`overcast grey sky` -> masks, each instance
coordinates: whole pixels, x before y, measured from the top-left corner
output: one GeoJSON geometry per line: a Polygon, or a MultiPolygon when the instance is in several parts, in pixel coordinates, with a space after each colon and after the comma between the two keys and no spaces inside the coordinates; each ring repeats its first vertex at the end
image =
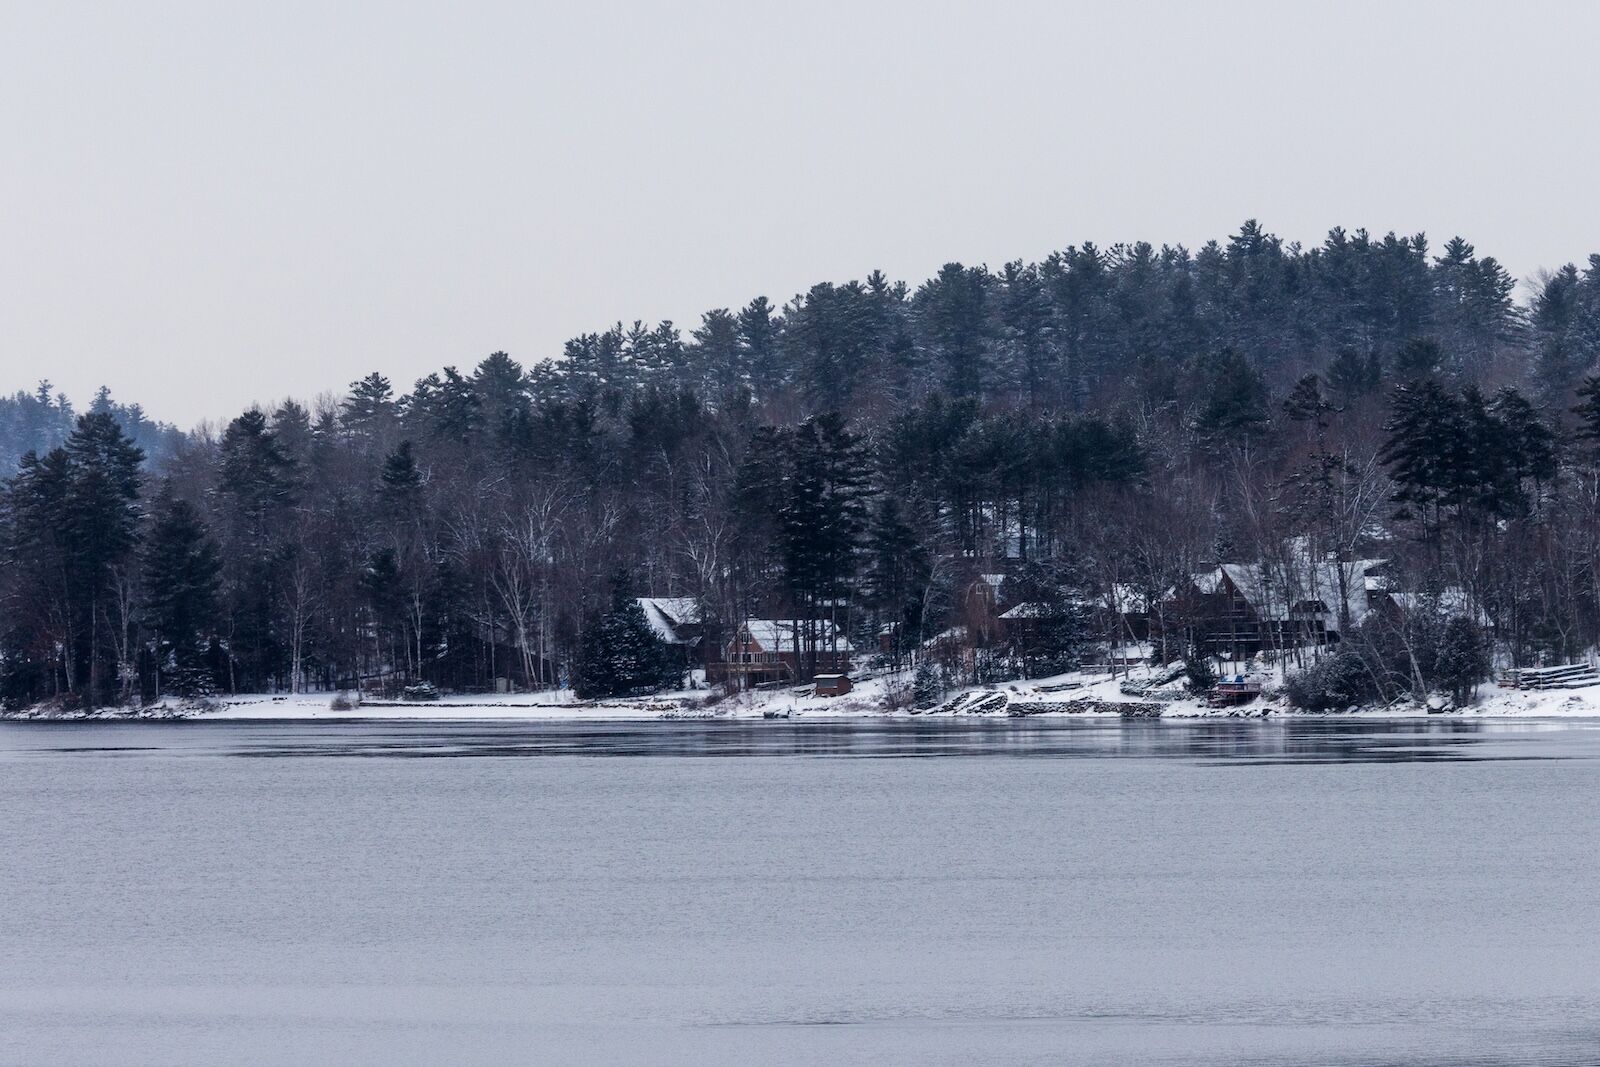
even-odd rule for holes
{"type": "Polygon", "coordinates": [[[1600,95],[1600,4],[733,3],[106,4],[0,0],[0,390],[50,379],[82,401],[99,384],[185,426],[289,394],[307,397],[379,368],[401,386],[448,362],[466,367],[500,347],[527,363],[559,353],[564,338],[620,320],[672,318],[688,331],[703,310],[765,294],[781,302],[817,280],[859,277],[874,267],[916,283],[950,260],[997,265],[1089,239],[1203,242],[1254,216],[1283,237],[1318,243],[1332,225],[1427,232],[1437,247],[1458,231],[1521,277],[1600,250],[1600,147],[1590,110],[1600,95]]]}

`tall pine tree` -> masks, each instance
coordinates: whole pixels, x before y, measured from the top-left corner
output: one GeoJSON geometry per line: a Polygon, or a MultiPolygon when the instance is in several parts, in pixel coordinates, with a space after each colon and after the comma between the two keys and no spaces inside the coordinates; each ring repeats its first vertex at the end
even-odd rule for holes
{"type": "Polygon", "coordinates": [[[188,502],[175,496],[171,484],[166,482],[153,503],[151,528],[143,549],[143,622],[155,647],[157,695],[167,689],[189,696],[202,689],[199,669],[210,636],[214,631],[221,566],[218,548],[207,533],[199,514],[188,502]]]}

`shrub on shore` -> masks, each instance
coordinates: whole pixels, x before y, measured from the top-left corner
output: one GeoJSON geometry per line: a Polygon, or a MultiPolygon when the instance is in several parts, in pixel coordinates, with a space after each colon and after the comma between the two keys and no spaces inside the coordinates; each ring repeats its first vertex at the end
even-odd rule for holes
{"type": "Polygon", "coordinates": [[[1360,656],[1352,650],[1339,649],[1305,670],[1289,675],[1285,687],[1288,698],[1295,706],[1312,711],[1340,711],[1379,699],[1381,695],[1369,669],[1360,656]]]}

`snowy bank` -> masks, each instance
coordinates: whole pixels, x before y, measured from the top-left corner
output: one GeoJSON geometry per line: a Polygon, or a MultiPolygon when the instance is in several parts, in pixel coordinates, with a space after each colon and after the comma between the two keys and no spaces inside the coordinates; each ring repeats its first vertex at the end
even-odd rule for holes
{"type": "Polygon", "coordinates": [[[445,696],[428,702],[366,700],[350,708],[330,693],[237,695],[217,698],[203,703],[171,701],[139,709],[107,709],[86,713],[38,708],[5,716],[14,719],[130,720],[356,720],[594,722],[696,720],[832,720],[869,717],[924,718],[1051,716],[1185,719],[1307,717],[1512,719],[1525,718],[1600,718],[1600,684],[1577,689],[1545,691],[1510,690],[1486,684],[1471,707],[1438,710],[1406,702],[1329,714],[1300,712],[1288,706],[1276,688],[1250,703],[1218,709],[1172,685],[1161,685],[1137,692],[1153,673],[1141,668],[1129,675],[1075,672],[1048,678],[952,690],[934,707],[920,710],[907,704],[910,672],[862,679],[847,697],[821,698],[800,687],[719,697],[700,689],[632,699],[580,701],[568,690],[526,694],[445,696]]]}

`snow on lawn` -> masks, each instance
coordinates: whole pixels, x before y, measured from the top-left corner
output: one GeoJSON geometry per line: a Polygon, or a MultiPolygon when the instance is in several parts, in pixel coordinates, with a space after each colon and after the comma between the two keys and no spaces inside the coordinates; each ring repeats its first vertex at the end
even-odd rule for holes
{"type": "Polygon", "coordinates": [[[1490,682],[1480,688],[1478,701],[1471,707],[1460,712],[1462,715],[1492,717],[1600,717],[1600,684],[1565,690],[1524,691],[1504,689],[1490,682]]]}
{"type": "MultiPolygon", "coordinates": [[[[1437,710],[1407,702],[1345,711],[1340,715],[1375,718],[1439,717],[1445,715],[1467,718],[1600,718],[1600,684],[1577,689],[1537,691],[1509,690],[1488,682],[1479,688],[1477,700],[1469,707],[1437,710]]],[[[995,688],[1016,690],[1012,700],[1049,702],[1087,699],[1112,704],[1147,699],[1123,694],[1119,686],[1129,678],[1074,674],[1049,679],[1012,683],[995,688]],[[1038,692],[1076,683],[1082,686],[1065,691],[1038,692]]],[[[1270,673],[1266,680],[1266,694],[1247,704],[1217,709],[1199,698],[1184,696],[1174,699],[1151,696],[1165,703],[1162,718],[1214,718],[1269,715],[1278,716],[1328,717],[1328,713],[1300,712],[1290,706],[1282,695],[1282,669],[1270,673]]],[[[1136,679],[1147,679],[1151,671],[1141,667],[1131,675],[1136,679]]]]}
{"type": "MultiPolygon", "coordinates": [[[[1054,677],[951,690],[936,709],[919,711],[907,706],[911,672],[862,679],[847,697],[818,698],[802,687],[746,693],[715,700],[707,689],[689,690],[632,699],[580,701],[568,690],[520,694],[448,696],[429,702],[368,700],[353,708],[335,710],[333,693],[243,695],[219,698],[210,709],[201,711],[175,703],[136,711],[106,710],[86,718],[183,718],[213,720],[398,720],[639,721],[690,719],[764,719],[824,720],[876,716],[935,718],[968,715],[1017,715],[1110,716],[1159,703],[1163,718],[1211,718],[1297,715],[1280,696],[1281,678],[1267,680],[1267,695],[1245,705],[1217,709],[1181,692],[1181,684],[1166,684],[1147,696],[1124,694],[1125,682],[1150,682],[1157,672],[1146,667],[1114,675],[1078,671],[1054,677]]],[[[1571,690],[1518,691],[1487,684],[1472,707],[1442,713],[1461,718],[1600,718],[1600,684],[1571,690]]],[[[1407,702],[1344,713],[1369,718],[1407,718],[1441,714],[1407,702]]]]}
{"type": "MultiPolygon", "coordinates": [[[[910,676],[866,679],[844,698],[821,698],[789,689],[748,693],[708,703],[706,690],[685,691],[629,700],[579,701],[568,691],[486,696],[448,696],[432,702],[369,701],[352,710],[332,710],[330,694],[241,696],[223,699],[219,708],[195,717],[209,719],[369,719],[575,721],[639,721],[685,719],[776,719],[817,720],[872,716],[935,717],[961,714],[962,696],[975,706],[973,714],[1006,715],[1010,714],[1090,716],[1119,714],[1119,706],[1157,700],[1123,693],[1120,688],[1129,676],[1074,672],[1056,677],[953,690],[937,710],[889,709],[890,691],[902,692],[909,686],[910,676]],[[983,700],[1003,694],[1005,701],[983,700]]],[[[1504,690],[1491,684],[1484,686],[1474,706],[1444,713],[1472,718],[1600,717],[1600,684],[1582,689],[1538,692],[1504,690]]],[[[1238,707],[1212,708],[1199,698],[1161,696],[1163,718],[1211,718],[1297,715],[1279,696],[1268,696],[1238,707]]],[[[1441,713],[1406,703],[1345,713],[1370,718],[1435,717],[1441,713]]]]}
{"type": "Polygon", "coordinates": [[[768,717],[835,718],[884,714],[885,691],[881,679],[864,680],[850,695],[832,699],[798,695],[788,690],[743,694],[707,703],[712,693],[706,690],[689,690],[630,699],[580,701],[568,690],[518,694],[444,696],[434,701],[395,701],[367,699],[355,708],[334,710],[332,693],[295,695],[263,694],[219,697],[216,708],[187,717],[210,720],[285,719],[599,721],[629,721],[675,719],[760,719],[768,717]]]}

